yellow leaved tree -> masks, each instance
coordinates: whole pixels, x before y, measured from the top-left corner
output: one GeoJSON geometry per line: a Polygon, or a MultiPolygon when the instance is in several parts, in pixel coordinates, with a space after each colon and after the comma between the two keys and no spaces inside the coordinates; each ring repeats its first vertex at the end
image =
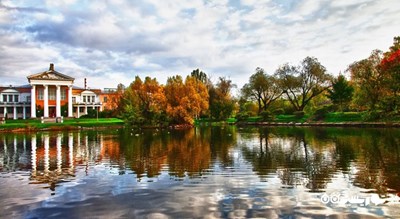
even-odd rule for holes
{"type": "Polygon", "coordinates": [[[166,111],[173,123],[178,124],[193,124],[194,118],[198,118],[201,113],[206,111],[209,107],[208,102],[209,97],[207,87],[200,81],[192,76],[188,76],[184,83],[181,76],[178,75],[168,78],[167,83],[165,86],[164,90],[167,103],[166,111]]]}

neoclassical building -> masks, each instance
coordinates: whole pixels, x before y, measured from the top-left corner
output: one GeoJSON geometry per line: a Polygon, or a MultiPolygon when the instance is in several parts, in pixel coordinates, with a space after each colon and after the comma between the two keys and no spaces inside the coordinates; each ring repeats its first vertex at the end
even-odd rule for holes
{"type": "Polygon", "coordinates": [[[52,118],[64,116],[77,118],[88,113],[88,109],[103,111],[103,105],[106,106],[109,99],[113,97],[113,93],[106,91],[103,92],[99,89],[90,89],[86,87],[86,78],[84,88],[74,86],[74,78],[61,73],[55,70],[54,64],[50,64],[49,70],[31,75],[27,77],[29,85],[19,86],[0,87],[0,117],[4,117],[8,119],[18,119],[35,118],[43,116],[45,118],[52,118]]]}
{"type": "Polygon", "coordinates": [[[60,73],[54,70],[54,64],[51,63],[48,71],[43,72],[28,76],[28,80],[31,87],[31,119],[36,117],[37,106],[43,107],[43,115],[45,118],[50,117],[61,117],[61,106],[68,103],[68,117],[73,117],[72,98],[72,87],[75,79],[66,75],[60,73]]]}

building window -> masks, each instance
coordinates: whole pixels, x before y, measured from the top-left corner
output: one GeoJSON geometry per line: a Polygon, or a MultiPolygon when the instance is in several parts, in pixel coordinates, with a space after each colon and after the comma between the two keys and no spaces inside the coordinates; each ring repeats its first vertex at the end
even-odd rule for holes
{"type": "Polygon", "coordinates": [[[92,101],[94,104],[95,100],[95,96],[92,96],[92,101]]]}
{"type": "Polygon", "coordinates": [[[76,103],[76,97],[72,97],[72,102],[75,103],[76,103]]]}
{"type": "Polygon", "coordinates": [[[8,102],[13,102],[13,95],[8,95],[8,102]]]}
{"type": "Polygon", "coordinates": [[[17,112],[18,114],[22,114],[23,112],[23,107],[17,107],[17,112]]]}
{"type": "Polygon", "coordinates": [[[83,102],[86,103],[86,96],[83,96],[83,102]]]}
{"type": "Polygon", "coordinates": [[[31,102],[31,96],[26,96],[26,102],[31,102]]]}
{"type": "Polygon", "coordinates": [[[56,98],[56,89],[54,88],[50,88],[48,89],[49,95],[49,100],[55,100],[56,98]]]}
{"type": "Polygon", "coordinates": [[[19,96],[18,95],[14,95],[14,100],[15,102],[19,102],[19,96]]]}
{"type": "Polygon", "coordinates": [[[7,102],[7,95],[3,95],[3,102],[7,102]]]}
{"type": "Polygon", "coordinates": [[[43,100],[43,96],[44,90],[42,89],[38,89],[38,100],[43,100]]]}
{"type": "Polygon", "coordinates": [[[104,101],[102,102],[107,103],[108,100],[107,97],[104,97],[104,101]]]}
{"type": "Polygon", "coordinates": [[[61,89],[61,100],[66,100],[66,89],[61,89]]]}

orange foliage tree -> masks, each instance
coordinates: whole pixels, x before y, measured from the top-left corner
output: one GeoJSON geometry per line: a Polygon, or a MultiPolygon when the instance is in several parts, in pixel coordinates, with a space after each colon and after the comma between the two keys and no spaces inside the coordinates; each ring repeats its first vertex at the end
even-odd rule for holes
{"type": "Polygon", "coordinates": [[[139,76],[136,76],[135,79],[128,88],[124,94],[125,110],[124,116],[126,120],[131,123],[137,125],[157,125],[161,122],[166,122],[165,112],[166,100],[164,93],[164,88],[159,84],[155,78],[146,77],[144,83],[139,76]]]}
{"type": "Polygon", "coordinates": [[[166,112],[174,124],[193,124],[195,118],[197,118],[201,113],[206,111],[209,107],[208,102],[209,97],[207,87],[200,81],[192,76],[188,76],[184,83],[181,76],[178,75],[168,78],[167,83],[165,86],[165,95],[167,102],[166,112]]]}

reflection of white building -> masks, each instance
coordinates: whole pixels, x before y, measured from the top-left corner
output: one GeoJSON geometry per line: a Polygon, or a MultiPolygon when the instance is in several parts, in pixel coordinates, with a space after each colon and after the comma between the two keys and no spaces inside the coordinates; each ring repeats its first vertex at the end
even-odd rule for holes
{"type": "Polygon", "coordinates": [[[42,116],[46,118],[59,117],[63,116],[68,117],[79,117],[88,113],[88,109],[103,111],[102,103],[100,100],[101,89],[88,89],[85,82],[85,87],[81,88],[74,86],[74,78],[63,74],[55,70],[53,64],[50,64],[49,70],[28,76],[29,85],[14,87],[15,86],[0,87],[0,117],[11,119],[19,119],[34,118],[42,116]]]}

